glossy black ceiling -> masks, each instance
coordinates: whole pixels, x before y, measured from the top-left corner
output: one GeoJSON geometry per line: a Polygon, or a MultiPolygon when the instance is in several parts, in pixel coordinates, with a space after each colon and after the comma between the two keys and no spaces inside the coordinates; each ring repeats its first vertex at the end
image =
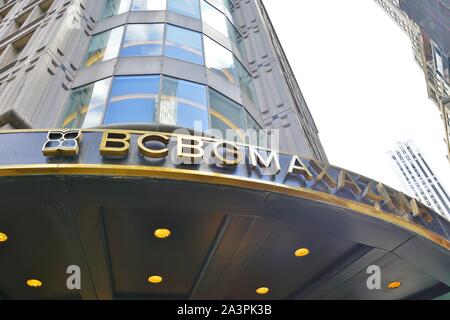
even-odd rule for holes
{"type": "Polygon", "coordinates": [[[330,205],[274,193],[190,182],[150,179],[68,176],[2,177],[0,187],[3,201],[0,211],[0,231],[8,233],[8,241],[0,245],[0,296],[6,299],[409,299],[431,299],[450,293],[450,251],[389,223],[330,205]],[[77,264],[82,270],[82,291],[69,291],[66,287],[66,267],[77,264]],[[382,268],[382,290],[367,290],[367,267],[376,264],[382,268]],[[152,233],[159,228],[169,228],[173,236],[164,240],[156,239],[152,233]],[[42,288],[29,288],[25,280],[36,277],[44,282],[42,288]],[[146,281],[150,275],[162,275],[165,281],[154,286],[146,281]],[[302,258],[295,257],[294,252],[299,248],[310,248],[310,255],[302,258]],[[258,296],[255,291],[258,287],[269,287],[271,291],[267,296],[258,296]],[[391,281],[400,281],[403,286],[394,290],[385,288],[391,281]]]}

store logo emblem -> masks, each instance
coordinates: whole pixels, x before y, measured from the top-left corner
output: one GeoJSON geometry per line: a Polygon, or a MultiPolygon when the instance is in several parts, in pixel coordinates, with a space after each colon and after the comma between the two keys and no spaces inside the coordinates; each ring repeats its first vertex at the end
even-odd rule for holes
{"type": "Polygon", "coordinates": [[[81,130],[76,130],[72,131],[50,131],[47,136],[47,140],[43,147],[42,151],[44,156],[49,157],[68,157],[77,156],[79,152],[79,147],[82,134],[81,130]]]}

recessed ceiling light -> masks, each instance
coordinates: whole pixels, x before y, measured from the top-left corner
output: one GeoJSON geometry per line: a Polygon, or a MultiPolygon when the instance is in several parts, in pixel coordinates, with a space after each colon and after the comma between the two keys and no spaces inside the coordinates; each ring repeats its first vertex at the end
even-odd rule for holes
{"type": "Polygon", "coordinates": [[[401,286],[401,282],[393,282],[389,283],[387,287],[390,289],[396,289],[400,287],[401,286]]]}
{"type": "Polygon", "coordinates": [[[310,250],[306,248],[301,248],[297,250],[296,249],[295,256],[298,257],[304,257],[309,255],[310,254],[310,250]]]}
{"type": "Polygon", "coordinates": [[[2,242],[6,242],[8,238],[8,236],[4,233],[0,232],[0,243],[2,242]]]}
{"type": "Polygon", "coordinates": [[[163,282],[163,278],[160,276],[151,276],[148,278],[148,282],[154,284],[158,284],[163,282]]]}
{"type": "Polygon", "coordinates": [[[260,287],[262,288],[258,288],[256,291],[257,294],[260,295],[267,295],[270,291],[270,289],[266,287],[260,287]]]}
{"type": "Polygon", "coordinates": [[[27,280],[27,285],[30,287],[38,288],[42,286],[42,282],[40,280],[34,279],[29,279],[31,280],[27,280]]]}
{"type": "Polygon", "coordinates": [[[167,229],[158,229],[154,231],[154,236],[159,239],[166,239],[170,237],[171,235],[171,231],[167,229]]]}

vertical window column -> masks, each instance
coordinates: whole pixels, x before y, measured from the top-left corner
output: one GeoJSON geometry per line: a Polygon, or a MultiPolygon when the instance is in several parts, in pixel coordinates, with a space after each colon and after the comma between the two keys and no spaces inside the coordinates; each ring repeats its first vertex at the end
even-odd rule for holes
{"type": "Polygon", "coordinates": [[[115,78],[113,83],[108,106],[103,123],[105,125],[125,123],[155,123],[155,108],[158,100],[160,85],[160,76],[121,76],[115,78]]]}
{"type": "Polygon", "coordinates": [[[66,109],[62,116],[61,127],[66,128],[89,128],[96,127],[101,125],[103,115],[105,110],[111,82],[111,77],[86,86],[73,90],[66,105],[66,109]]]}

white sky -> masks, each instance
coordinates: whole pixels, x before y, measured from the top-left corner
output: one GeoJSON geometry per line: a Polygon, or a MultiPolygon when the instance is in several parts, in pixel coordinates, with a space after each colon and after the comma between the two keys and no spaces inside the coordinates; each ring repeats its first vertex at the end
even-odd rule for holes
{"type": "Polygon", "coordinates": [[[404,189],[390,163],[387,151],[392,149],[396,140],[402,141],[412,139],[423,153],[431,168],[450,192],[450,165],[446,158],[444,125],[437,107],[428,97],[424,75],[414,60],[412,48],[409,38],[383,10],[372,0],[263,0],[320,132],[320,137],[331,163],[368,176],[400,190],[404,189]]]}

